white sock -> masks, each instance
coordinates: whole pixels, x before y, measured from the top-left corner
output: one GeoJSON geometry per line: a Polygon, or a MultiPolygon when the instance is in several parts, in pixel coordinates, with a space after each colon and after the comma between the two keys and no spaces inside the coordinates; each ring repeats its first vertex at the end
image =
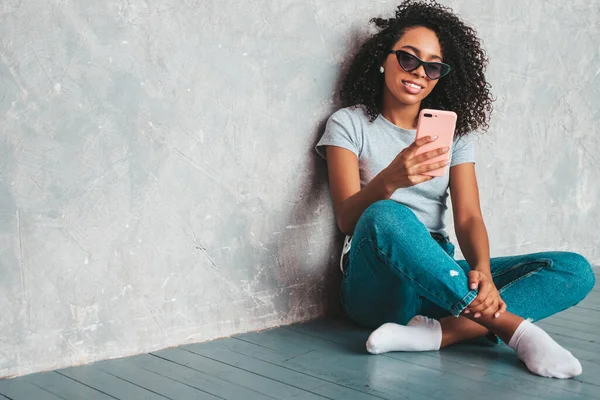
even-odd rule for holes
{"type": "Polygon", "coordinates": [[[372,333],[367,340],[366,347],[368,351],[373,354],[379,354],[391,351],[426,351],[439,350],[442,338],[442,332],[440,323],[436,320],[423,316],[416,316],[405,326],[393,323],[388,323],[384,324],[372,333]]]}
{"type": "Polygon", "coordinates": [[[573,377],[582,374],[582,367],[579,361],[567,350],[562,347],[557,343],[543,330],[525,319],[517,328],[508,345],[515,350],[518,356],[532,373],[546,377],[562,378],[563,379],[573,377]]]}

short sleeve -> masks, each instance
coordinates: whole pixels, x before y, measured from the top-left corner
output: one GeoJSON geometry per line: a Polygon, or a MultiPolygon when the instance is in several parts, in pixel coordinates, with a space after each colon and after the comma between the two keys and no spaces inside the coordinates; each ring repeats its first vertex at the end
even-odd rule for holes
{"type": "Polygon", "coordinates": [[[474,134],[468,134],[461,137],[455,141],[452,151],[451,166],[453,166],[465,163],[475,163],[475,151],[476,139],[474,134]]]}
{"type": "Polygon", "coordinates": [[[335,146],[344,148],[351,151],[358,156],[360,155],[362,144],[360,141],[356,127],[352,119],[352,111],[347,109],[341,109],[331,115],[327,122],[323,135],[315,147],[316,152],[326,160],[326,146],[335,146]]]}

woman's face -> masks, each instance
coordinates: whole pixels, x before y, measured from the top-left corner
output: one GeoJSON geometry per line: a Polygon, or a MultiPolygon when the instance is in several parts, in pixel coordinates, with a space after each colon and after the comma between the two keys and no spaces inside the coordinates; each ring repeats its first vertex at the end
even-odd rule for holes
{"type": "MultiPolygon", "coordinates": [[[[422,65],[418,68],[410,72],[406,72],[399,64],[395,54],[389,53],[383,64],[385,77],[384,99],[391,94],[397,101],[405,105],[411,105],[418,104],[431,93],[431,92],[439,80],[432,80],[426,75],[422,65]]],[[[429,28],[421,27],[414,27],[407,30],[393,47],[392,50],[402,50],[414,55],[424,61],[432,61],[443,62],[440,44],[436,33],[429,28]]]]}

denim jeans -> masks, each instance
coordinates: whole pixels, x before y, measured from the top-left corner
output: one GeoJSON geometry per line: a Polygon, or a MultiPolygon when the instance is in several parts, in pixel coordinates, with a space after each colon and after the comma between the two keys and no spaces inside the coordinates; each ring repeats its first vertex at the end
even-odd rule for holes
{"type": "MultiPolygon", "coordinates": [[[[386,322],[393,322],[405,325],[414,315],[423,315],[437,319],[451,315],[458,316],[477,296],[478,290],[469,290],[467,275],[471,269],[466,261],[454,261],[454,245],[447,238],[439,236],[434,238],[409,208],[392,200],[385,200],[374,203],[363,212],[355,228],[348,254],[343,259],[343,278],[341,294],[342,306],[350,318],[364,326],[375,328],[386,322]]],[[[507,310],[526,319],[537,321],[566,309],[580,302],[593,288],[595,280],[590,264],[583,256],[568,252],[545,252],[533,254],[491,259],[491,270],[494,282],[507,306],[507,310]]]]}

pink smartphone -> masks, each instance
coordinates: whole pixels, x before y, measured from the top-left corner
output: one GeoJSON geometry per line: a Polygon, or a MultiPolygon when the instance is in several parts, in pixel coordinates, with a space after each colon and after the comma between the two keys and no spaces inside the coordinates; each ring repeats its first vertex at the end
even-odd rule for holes
{"type": "MultiPolygon", "coordinates": [[[[451,149],[446,153],[433,158],[423,163],[425,165],[450,159],[457,117],[456,112],[431,109],[422,109],[419,115],[416,137],[418,139],[428,136],[438,136],[437,140],[422,146],[418,149],[416,154],[420,154],[443,147],[448,147],[451,149]]],[[[423,174],[436,177],[443,176],[446,172],[447,166],[423,174]]]]}

